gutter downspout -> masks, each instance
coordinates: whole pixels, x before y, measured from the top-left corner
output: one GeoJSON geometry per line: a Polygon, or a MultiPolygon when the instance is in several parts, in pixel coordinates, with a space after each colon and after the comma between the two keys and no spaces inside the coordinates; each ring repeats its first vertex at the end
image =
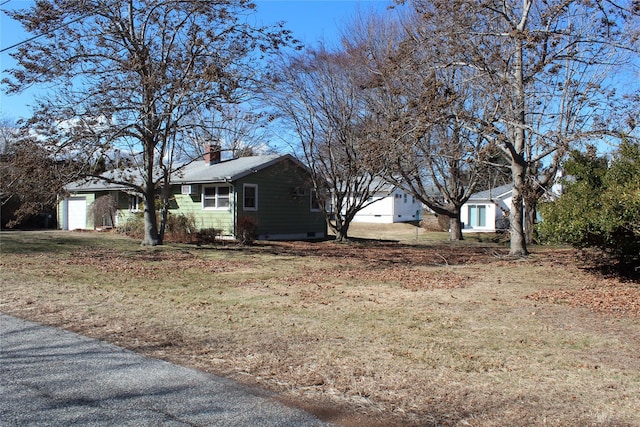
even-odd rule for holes
{"type": "Polygon", "coordinates": [[[237,235],[237,223],[238,219],[237,214],[237,209],[238,197],[235,186],[232,182],[231,177],[225,177],[225,183],[228,183],[231,189],[233,196],[230,201],[231,205],[232,227],[232,233],[234,240],[237,235]]]}

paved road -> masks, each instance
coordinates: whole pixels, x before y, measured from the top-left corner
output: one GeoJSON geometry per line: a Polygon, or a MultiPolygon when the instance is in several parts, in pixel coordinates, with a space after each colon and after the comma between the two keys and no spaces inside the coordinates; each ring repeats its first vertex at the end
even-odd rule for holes
{"type": "Polygon", "coordinates": [[[7,426],[272,426],[327,426],[312,415],[283,405],[272,399],[269,394],[242,386],[232,381],[158,360],[146,358],[116,346],[57,329],[36,324],[0,314],[0,426],[7,426]]]}

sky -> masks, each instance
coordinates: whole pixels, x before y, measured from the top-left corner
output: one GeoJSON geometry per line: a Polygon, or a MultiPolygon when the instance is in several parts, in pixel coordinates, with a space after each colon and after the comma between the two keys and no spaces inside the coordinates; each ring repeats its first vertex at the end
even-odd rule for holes
{"type": "MultiPolygon", "coordinates": [[[[292,31],[295,37],[304,43],[312,45],[321,40],[329,44],[336,43],[339,38],[340,30],[349,19],[359,10],[369,10],[369,8],[383,9],[392,2],[388,0],[255,0],[257,5],[256,24],[261,25],[275,24],[280,21],[286,21],[286,27],[292,31]]],[[[38,88],[33,88],[24,93],[16,96],[9,96],[0,92],[0,119],[7,119],[13,121],[30,116],[29,104],[33,104],[33,99],[38,93],[38,88]]],[[[0,49],[6,48],[26,39],[30,36],[23,31],[19,25],[7,17],[4,13],[0,13],[0,49]]],[[[12,8],[26,8],[33,4],[33,0],[0,0],[0,11],[12,8]]],[[[10,51],[0,53],[0,69],[4,75],[4,70],[13,67],[15,63],[9,55],[10,51]]]]}

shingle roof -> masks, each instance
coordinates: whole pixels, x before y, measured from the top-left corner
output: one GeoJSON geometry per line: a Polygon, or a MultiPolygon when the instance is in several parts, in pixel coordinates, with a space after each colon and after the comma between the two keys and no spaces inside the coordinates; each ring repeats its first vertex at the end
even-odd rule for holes
{"type": "MultiPolygon", "coordinates": [[[[66,185],[65,189],[70,192],[81,191],[93,191],[116,190],[120,190],[131,189],[125,185],[112,183],[96,178],[85,178],[66,185]]],[[[138,170],[127,169],[123,170],[116,169],[114,170],[105,172],[101,175],[108,179],[131,182],[139,185],[142,181],[141,176],[138,170]]]]}
{"type": "Polygon", "coordinates": [[[503,197],[504,196],[511,192],[512,188],[512,184],[507,184],[495,188],[475,193],[470,196],[469,200],[489,200],[503,197]]]}
{"type": "Polygon", "coordinates": [[[215,164],[210,165],[203,160],[193,162],[180,171],[172,178],[172,182],[177,184],[186,183],[231,182],[257,171],[266,168],[286,158],[292,157],[288,155],[264,155],[259,156],[242,157],[235,159],[223,161],[215,164]]]}
{"type": "MultiPolygon", "coordinates": [[[[187,184],[231,182],[287,159],[299,164],[291,155],[274,155],[251,156],[222,161],[214,164],[209,164],[202,160],[192,162],[179,171],[174,173],[171,184],[187,184]]],[[[71,192],[82,191],[124,190],[129,188],[123,184],[113,184],[97,179],[86,179],[74,182],[65,186],[66,190],[71,192]]],[[[128,178],[132,182],[141,183],[139,170],[119,171],[106,171],[103,176],[124,181],[128,178]]]]}

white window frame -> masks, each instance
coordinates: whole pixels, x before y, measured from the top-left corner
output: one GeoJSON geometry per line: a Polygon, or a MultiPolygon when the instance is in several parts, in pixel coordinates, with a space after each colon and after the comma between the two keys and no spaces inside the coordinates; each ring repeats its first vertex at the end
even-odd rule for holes
{"type": "Polygon", "coordinates": [[[243,210],[246,211],[257,211],[258,209],[258,185],[256,184],[243,184],[243,210]],[[254,205],[256,206],[247,206],[246,203],[247,199],[246,198],[246,194],[247,188],[253,188],[255,192],[254,195],[254,205]]]}
{"type": "Polygon", "coordinates": [[[488,209],[487,205],[483,204],[468,205],[468,213],[467,211],[468,216],[469,226],[473,228],[487,228],[487,217],[488,209]],[[475,223],[471,223],[472,217],[472,210],[476,210],[475,219],[475,223]],[[478,208],[482,208],[484,214],[483,218],[480,214],[480,209],[478,208]],[[482,218],[484,220],[484,224],[481,223],[482,218]]]}
{"type": "Polygon", "coordinates": [[[231,202],[232,190],[229,185],[202,185],[202,210],[229,210],[231,206],[231,202]],[[220,195],[219,191],[221,188],[226,188],[229,192],[225,195],[220,195]],[[215,193],[212,195],[206,195],[207,189],[211,189],[215,189],[215,193]],[[206,200],[214,200],[214,206],[206,206],[206,200]],[[221,201],[226,200],[227,201],[226,206],[221,206],[221,201]]]}
{"type": "Polygon", "coordinates": [[[138,212],[140,211],[141,201],[141,197],[137,195],[133,194],[129,194],[129,198],[128,203],[130,212],[138,212]]]}

